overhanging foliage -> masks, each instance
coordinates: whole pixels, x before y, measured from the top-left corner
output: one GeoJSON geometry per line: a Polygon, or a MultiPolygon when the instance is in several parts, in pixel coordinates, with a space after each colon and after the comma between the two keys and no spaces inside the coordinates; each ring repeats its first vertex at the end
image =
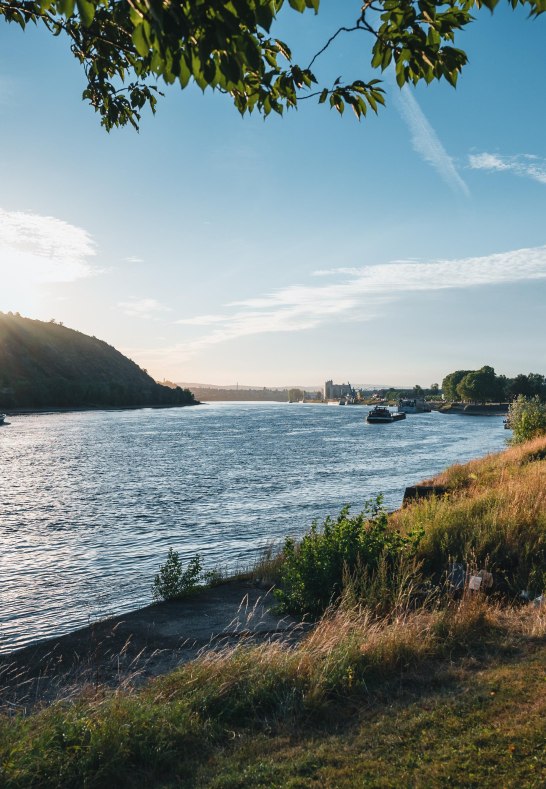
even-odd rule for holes
{"type": "MultiPolygon", "coordinates": [[[[342,113],[350,105],[358,119],[384,103],[384,90],[379,79],[370,77],[374,70],[383,71],[393,63],[398,85],[445,79],[454,87],[468,56],[454,45],[456,33],[473,21],[472,11],[485,7],[493,11],[499,0],[417,0],[354,0],[355,25],[336,29],[327,41],[318,43],[316,53],[307,66],[297,65],[287,44],[272,35],[272,26],[283,5],[301,13],[310,10],[318,14],[320,0],[198,0],[0,0],[0,16],[24,29],[29,23],[44,25],[53,35],[67,35],[72,52],[84,69],[87,81],[83,96],[100,114],[102,125],[107,129],[128,124],[137,128],[145,105],[155,112],[160,83],[170,85],[177,82],[183,89],[193,80],[204,90],[210,88],[229,94],[241,114],[256,110],[265,116],[299,106],[299,102],[312,97],[342,113]],[[364,45],[369,47],[370,73],[344,83],[340,77],[321,87],[312,69],[316,60],[341,33],[355,33],[359,31],[368,34],[364,45]]],[[[511,6],[526,5],[533,17],[546,11],[546,0],[508,0],[511,6]]]]}

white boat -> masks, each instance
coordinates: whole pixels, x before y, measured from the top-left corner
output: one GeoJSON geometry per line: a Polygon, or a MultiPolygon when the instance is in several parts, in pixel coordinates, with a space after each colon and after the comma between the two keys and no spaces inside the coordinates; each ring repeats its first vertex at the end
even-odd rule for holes
{"type": "Polygon", "coordinates": [[[416,398],[412,399],[404,398],[399,401],[398,406],[399,412],[407,413],[427,413],[431,412],[430,406],[421,398],[416,398]]]}
{"type": "Polygon", "coordinates": [[[406,418],[406,414],[402,412],[392,412],[387,407],[376,406],[367,414],[366,421],[369,423],[389,423],[402,420],[406,418]]]}

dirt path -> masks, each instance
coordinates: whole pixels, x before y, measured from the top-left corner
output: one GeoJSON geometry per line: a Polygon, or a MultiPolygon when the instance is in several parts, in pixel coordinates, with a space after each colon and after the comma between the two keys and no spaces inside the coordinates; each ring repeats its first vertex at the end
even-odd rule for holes
{"type": "Polygon", "coordinates": [[[274,601],[270,590],[258,588],[250,583],[234,582],[206,590],[186,600],[152,605],[125,615],[102,621],[61,637],[39,643],[0,657],[0,708],[18,710],[31,708],[38,704],[69,697],[87,685],[116,687],[129,684],[139,684],[150,677],[165,673],[196,656],[204,649],[218,649],[245,641],[249,642],[276,639],[296,641],[310,627],[287,617],[282,618],[271,611],[274,601]]]}

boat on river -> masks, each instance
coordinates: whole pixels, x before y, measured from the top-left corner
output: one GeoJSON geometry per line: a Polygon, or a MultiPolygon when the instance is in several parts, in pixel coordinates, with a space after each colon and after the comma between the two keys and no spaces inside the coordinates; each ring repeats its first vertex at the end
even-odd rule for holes
{"type": "Polygon", "coordinates": [[[427,413],[431,412],[431,408],[425,401],[423,398],[402,398],[398,404],[398,411],[401,412],[413,414],[418,413],[427,413]]]}
{"type": "Polygon", "coordinates": [[[380,406],[375,406],[368,414],[366,418],[367,422],[372,424],[377,423],[389,423],[402,420],[406,418],[406,414],[402,412],[392,412],[388,408],[380,406]]]}

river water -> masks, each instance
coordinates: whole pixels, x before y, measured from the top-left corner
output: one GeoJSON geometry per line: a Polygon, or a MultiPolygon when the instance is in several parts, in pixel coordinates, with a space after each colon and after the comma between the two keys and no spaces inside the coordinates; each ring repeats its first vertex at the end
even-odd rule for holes
{"type": "Polygon", "coordinates": [[[336,514],[345,503],[358,512],[366,500],[383,492],[388,509],[400,506],[405,486],[426,479],[447,466],[502,449],[506,438],[501,417],[469,417],[432,414],[409,415],[405,421],[384,425],[367,425],[363,407],[264,403],[216,403],[190,408],[49,414],[12,417],[0,431],[0,652],[7,652],[35,641],[68,632],[102,616],[122,613],[150,602],[152,578],[172,545],[186,560],[199,551],[207,568],[232,569],[249,565],[267,544],[281,542],[286,535],[300,536],[313,520],[336,514]]]}

